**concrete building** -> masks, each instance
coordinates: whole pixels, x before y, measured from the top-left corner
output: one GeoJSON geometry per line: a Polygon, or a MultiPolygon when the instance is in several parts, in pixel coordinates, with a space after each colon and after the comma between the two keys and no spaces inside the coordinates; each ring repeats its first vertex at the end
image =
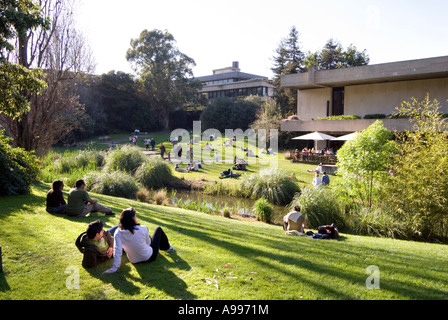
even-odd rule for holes
{"type": "Polygon", "coordinates": [[[214,74],[195,78],[203,82],[203,87],[200,93],[206,95],[209,100],[222,97],[226,97],[234,99],[243,98],[252,95],[260,96],[263,100],[266,97],[272,97],[274,94],[274,86],[269,82],[267,77],[241,72],[238,62],[233,62],[231,67],[212,70],[214,74]]]}
{"type": "MultiPolygon", "coordinates": [[[[343,135],[351,132],[363,130],[373,123],[376,119],[364,119],[366,115],[380,114],[388,116],[394,113],[403,101],[407,101],[412,98],[421,99],[429,94],[431,100],[437,99],[441,107],[441,112],[448,113],[448,56],[356,67],[332,70],[317,70],[313,67],[306,73],[283,76],[281,80],[282,87],[297,89],[298,100],[297,111],[297,116],[300,120],[283,121],[281,131],[288,131],[307,132],[318,131],[333,135],[343,135]],[[360,120],[314,120],[318,118],[334,115],[351,115],[360,116],[360,120]]],[[[386,128],[401,131],[412,127],[407,119],[382,119],[386,128]]]]}

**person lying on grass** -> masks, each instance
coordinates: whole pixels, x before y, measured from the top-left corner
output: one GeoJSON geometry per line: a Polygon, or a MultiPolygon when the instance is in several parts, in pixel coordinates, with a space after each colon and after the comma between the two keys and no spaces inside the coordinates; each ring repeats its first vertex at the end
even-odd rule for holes
{"type": "Polygon", "coordinates": [[[66,212],[68,216],[85,217],[89,212],[96,211],[104,213],[107,215],[114,215],[111,209],[102,205],[98,203],[98,200],[90,198],[89,194],[85,190],[86,185],[83,179],[78,179],[75,184],[75,188],[70,190],[68,194],[68,204],[66,208],[66,212]]]}
{"type": "Polygon", "coordinates": [[[67,206],[65,199],[64,199],[62,191],[64,187],[64,185],[63,181],[59,180],[55,180],[52,184],[52,189],[49,190],[47,194],[46,203],[46,211],[50,213],[55,213],[64,214],[67,206]]]}
{"type": "Polygon", "coordinates": [[[99,220],[89,223],[89,224],[85,232],[81,233],[76,240],[75,244],[79,250],[83,255],[82,266],[85,268],[89,268],[97,266],[98,264],[111,258],[113,254],[113,245],[114,241],[112,236],[109,231],[104,231],[102,221],[99,220]]]}
{"type": "Polygon", "coordinates": [[[122,211],[119,221],[119,225],[112,228],[110,230],[114,235],[114,244],[113,251],[114,261],[111,268],[103,272],[103,274],[108,274],[116,272],[119,268],[121,264],[121,259],[123,250],[125,251],[128,258],[131,263],[150,262],[156,260],[160,249],[169,252],[174,251],[174,248],[170,244],[168,239],[161,227],[157,227],[151,237],[146,226],[140,225],[137,221],[135,209],[131,207],[122,211]]]}

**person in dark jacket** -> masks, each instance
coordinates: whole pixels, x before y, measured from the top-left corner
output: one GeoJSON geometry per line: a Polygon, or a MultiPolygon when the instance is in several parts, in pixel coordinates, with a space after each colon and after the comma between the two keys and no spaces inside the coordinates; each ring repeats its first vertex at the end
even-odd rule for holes
{"type": "Polygon", "coordinates": [[[110,232],[103,229],[103,223],[99,220],[92,222],[88,225],[87,230],[79,235],[75,243],[80,252],[83,253],[82,267],[89,268],[94,267],[107,260],[113,257],[113,246],[114,242],[113,237],[110,232]]]}
{"type": "Polygon", "coordinates": [[[50,213],[57,213],[64,214],[66,209],[67,205],[62,192],[64,185],[63,181],[59,180],[55,180],[52,184],[52,189],[49,190],[47,194],[46,203],[46,211],[50,213]]]}

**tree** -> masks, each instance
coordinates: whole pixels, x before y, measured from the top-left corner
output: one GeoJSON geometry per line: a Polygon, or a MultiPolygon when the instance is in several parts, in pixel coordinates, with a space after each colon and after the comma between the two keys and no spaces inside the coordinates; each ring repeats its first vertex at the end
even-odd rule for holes
{"type": "Polygon", "coordinates": [[[202,130],[211,129],[216,129],[223,132],[227,129],[233,129],[231,130],[239,129],[246,130],[255,119],[258,106],[257,104],[246,100],[234,101],[229,98],[217,98],[205,108],[201,114],[200,118],[202,127],[202,130]]]}
{"type": "Polygon", "coordinates": [[[423,100],[413,99],[403,102],[397,110],[397,115],[409,118],[413,126],[412,130],[403,132],[396,132],[397,145],[396,152],[392,159],[392,165],[395,172],[383,186],[387,195],[384,200],[401,219],[408,222],[414,234],[424,239],[429,240],[435,239],[444,240],[448,239],[448,138],[447,118],[440,111],[438,100],[431,101],[428,94],[423,100]]]}
{"type": "Polygon", "coordinates": [[[29,70],[18,63],[12,63],[7,60],[9,55],[15,48],[11,42],[16,36],[21,36],[30,30],[40,27],[46,28],[47,22],[41,15],[39,6],[28,0],[0,0],[0,97],[0,112],[11,117],[16,118],[30,110],[30,105],[27,94],[32,93],[40,93],[41,89],[45,86],[45,82],[39,80],[40,70],[29,70]]]}
{"type": "Polygon", "coordinates": [[[274,66],[270,69],[274,72],[274,77],[273,81],[276,88],[275,98],[283,116],[285,116],[296,112],[297,106],[297,97],[296,90],[281,87],[281,76],[303,72],[304,68],[304,54],[300,48],[299,38],[299,34],[295,26],[292,26],[287,37],[281,40],[279,46],[276,50],[276,54],[273,58],[274,66]]]}
{"type": "Polygon", "coordinates": [[[28,150],[37,150],[42,154],[46,153],[52,145],[78,128],[84,115],[84,107],[79,103],[76,88],[84,75],[94,70],[90,52],[82,35],[75,29],[74,16],[74,0],[67,1],[51,0],[41,0],[42,15],[49,21],[49,28],[40,27],[34,30],[30,30],[18,34],[16,38],[16,49],[9,59],[19,63],[23,67],[29,69],[39,68],[43,70],[42,78],[47,84],[47,88],[43,90],[41,95],[29,94],[30,110],[19,119],[2,116],[2,122],[9,135],[13,137],[16,145],[28,150]]]}
{"type": "Polygon", "coordinates": [[[199,80],[193,80],[193,75],[192,68],[195,64],[194,60],[183,53],[175,46],[175,40],[172,34],[167,31],[155,30],[150,31],[144,30],[137,39],[131,40],[131,47],[127,52],[126,59],[132,63],[133,68],[139,76],[140,90],[144,95],[148,105],[154,110],[154,114],[159,115],[165,129],[169,129],[169,114],[175,110],[179,109],[190,103],[198,97],[197,91],[202,86],[199,80]]]}
{"type": "Polygon", "coordinates": [[[308,52],[304,59],[305,66],[304,70],[308,70],[310,66],[316,66],[320,70],[330,70],[351,67],[367,65],[370,61],[370,59],[365,49],[361,52],[352,44],[345,50],[339,42],[331,38],[330,38],[321,50],[313,53],[308,52]]]}
{"type": "Polygon", "coordinates": [[[390,158],[395,151],[395,146],[392,140],[393,134],[383,126],[383,122],[378,120],[366,129],[356,134],[354,139],[346,142],[338,151],[337,155],[338,159],[338,171],[342,177],[340,184],[346,194],[365,207],[371,208],[376,200],[379,200],[381,182],[387,179],[390,162],[390,158]]]}

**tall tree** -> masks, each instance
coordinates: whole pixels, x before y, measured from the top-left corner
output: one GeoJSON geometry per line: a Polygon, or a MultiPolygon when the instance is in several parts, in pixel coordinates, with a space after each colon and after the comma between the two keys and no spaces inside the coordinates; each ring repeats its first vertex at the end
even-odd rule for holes
{"type": "Polygon", "coordinates": [[[176,47],[174,36],[167,31],[156,30],[149,31],[147,30],[142,31],[139,38],[131,40],[131,47],[127,52],[126,58],[132,64],[133,68],[139,76],[139,81],[141,86],[141,90],[145,95],[147,102],[162,121],[165,129],[169,129],[169,119],[170,113],[185,106],[193,100],[197,98],[197,91],[201,86],[201,82],[193,79],[193,75],[192,68],[195,64],[194,60],[183,53],[176,47]]]}
{"type": "Polygon", "coordinates": [[[91,72],[93,68],[90,51],[83,36],[76,30],[74,18],[75,0],[64,1],[56,0],[39,0],[43,16],[49,21],[49,28],[39,28],[18,34],[16,42],[16,50],[9,60],[14,60],[24,67],[29,69],[40,68],[44,70],[42,78],[48,85],[41,95],[33,94],[29,97],[31,110],[19,119],[1,116],[1,119],[9,135],[13,137],[16,145],[27,150],[37,150],[41,153],[45,153],[53,144],[67,135],[78,127],[80,123],[79,119],[84,115],[84,107],[79,103],[76,88],[83,74],[91,72]]]}
{"type": "Polygon", "coordinates": [[[339,42],[331,38],[330,38],[321,50],[313,53],[308,51],[304,59],[304,71],[308,70],[310,66],[316,66],[320,70],[330,70],[351,67],[366,65],[370,62],[370,59],[366,51],[367,50],[360,51],[352,44],[345,50],[339,42]]]}
{"type": "Polygon", "coordinates": [[[15,50],[13,43],[14,39],[21,36],[27,32],[38,27],[46,27],[47,23],[40,11],[40,6],[29,0],[0,0],[0,97],[0,113],[16,118],[29,110],[30,104],[27,95],[32,92],[37,93],[45,86],[45,83],[39,79],[40,70],[30,70],[18,63],[11,63],[8,59],[9,55],[15,50]]]}
{"type": "Polygon", "coordinates": [[[292,26],[287,37],[281,40],[279,45],[275,52],[277,53],[273,58],[274,65],[271,69],[275,75],[273,81],[276,89],[275,99],[283,115],[285,116],[296,112],[297,104],[297,95],[295,90],[281,87],[281,76],[303,72],[304,68],[304,54],[300,48],[299,34],[295,26],[292,26]]]}

